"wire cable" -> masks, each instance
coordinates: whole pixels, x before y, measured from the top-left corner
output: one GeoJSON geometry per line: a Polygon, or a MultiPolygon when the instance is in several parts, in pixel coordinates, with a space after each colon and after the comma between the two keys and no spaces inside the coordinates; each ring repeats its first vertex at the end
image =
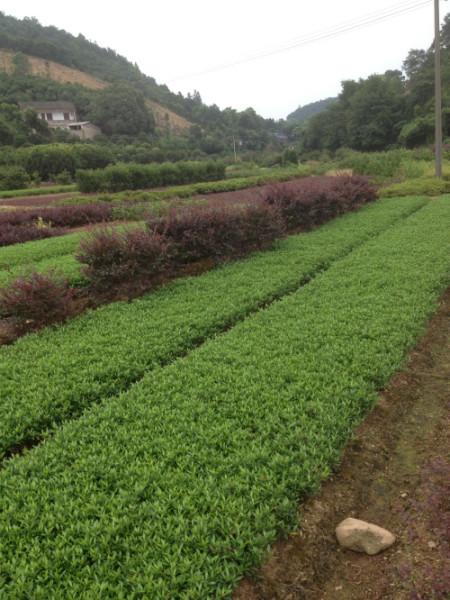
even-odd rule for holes
{"type": "Polygon", "coordinates": [[[327,29],[315,32],[286,42],[280,47],[270,50],[262,51],[253,55],[227,63],[220,64],[201,71],[180,76],[172,79],[168,81],[169,84],[180,80],[201,76],[237,66],[311,44],[336,37],[345,33],[349,33],[373,24],[379,23],[398,16],[415,11],[430,4],[431,0],[406,0],[395,6],[387,8],[340,24],[327,29]]]}

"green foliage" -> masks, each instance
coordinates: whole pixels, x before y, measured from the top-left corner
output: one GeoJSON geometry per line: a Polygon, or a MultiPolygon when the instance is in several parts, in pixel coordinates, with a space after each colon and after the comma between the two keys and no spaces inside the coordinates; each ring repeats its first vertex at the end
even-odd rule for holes
{"type": "Polygon", "coordinates": [[[411,148],[432,143],[434,135],[434,120],[432,114],[424,117],[417,117],[413,120],[405,124],[402,128],[399,135],[399,142],[404,146],[411,148]]]}
{"type": "Polygon", "coordinates": [[[430,178],[410,179],[401,183],[398,183],[379,189],[379,196],[388,198],[415,195],[438,196],[446,193],[450,193],[450,181],[447,181],[429,177],[430,178]]]}
{"type": "Polygon", "coordinates": [[[28,174],[37,173],[42,179],[47,180],[53,175],[57,175],[66,170],[73,178],[76,170],[87,166],[91,166],[95,168],[100,168],[105,166],[114,160],[111,151],[106,147],[93,144],[58,144],[57,143],[24,148],[22,148],[17,151],[15,159],[24,166],[28,174]]]}
{"type": "MultiPolygon", "coordinates": [[[[420,334],[448,280],[449,255],[448,232],[450,204],[442,198],[339,260],[306,287],[248,318],[223,335],[217,336],[184,358],[148,374],[127,393],[94,408],[61,428],[52,439],[22,457],[11,460],[0,475],[0,538],[2,542],[2,588],[6,596],[28,598],[38,589],[41,596],[70,597],[229,598],[238,580],[261,559],[278,534],[289,531],[297,522],[297,499],[315,490],[337,462],[357,423],[362,419],[420,334]]],[[[122,363],[108,364],[116,376],[134,364],[129,355],[122,363]]],[[[90,376],[90,363],[83,375],[82,383],[90,376]]],[[[68,371],[63,392],[70,385],[68,371]]],[[[86,354],[86,335],[81,353],[86,354]]],[[[111,346],[103,345],[101,355],[111,346]]]]}
{"type": "Polygon", "coordinates": [[[322,112],[332,104],[336,102],[336,98],[332,97],[328,97],[330,98],[323,99],[319,101],[313,102],[303,106],[299,106],[296,110],[289,114],[286,119],[289,124],[294,124],[298,125],[303,123],[309,119],[313,116],[322,112]]]}
{"type": "Polygon", "coordinates": [[[201,162],[188,162],[168,163],[149,165],[118,164],[101,170],[79,170],[76,176],[79,189],[83,192],[110,191],[115,192],[125,190],[132,190],[200,181],[209,181],[223,178],[225,174],[225,164],[213,161],[205,161],[201,162]]]}
{"type": "Polygon", "coordinates": [[[286,165],[287,164],[298,164],[298,155],[296,151],[292,148],[287,148],[283,151],[282,158],[282,164],[286,165]]]}
{"type": "Polygon", "coordinates": [[[86,406],[104,396],[114,394],[126,388],[149,370],[172,360],[214,333],[229,326],[260,306],[297,288],[306,280],[369,238],[424,204],[422,199],[403,199],[374,204],[358,212],[347,215],[311,233],[287,238],[276,248],[193,278],[178,280],[133,303],[115,303],[82,316],[56,331],[46,331],[20,340],[12,347],[0,349],[0,373],[8,373],[7,383],[0,390],[0,437],[4,452],[13,444],[40,434],[47,427],[83,410],[86,406]],[[52,387],[47,386],[51,372],[52,387]]]}
{"type": "MultiPolygon", "coordinates": [[[[411,50],[403,65],[403,71],[407,74],[405,79],[400,71],[388,71],[383,75],[373,75],[364,80],[343,82],[341,92],[336,102],[309,120],[305,126],[293,132],[305,152],[326,149],[332,151],[344,146],[357,150],[370,151],[383,150],[399,144],[411,148],[419,145],[433,143],[434,97],[434,47],[430,46],[428,50],[411,50]]],[[[450,136],[450,47],[447,42],[450,32],[450,15],[447,15],[441,32],[442,56],[443,97],[443,121],[444,137],[450,136]]]]}
{"type": "Polygon", "coordinates": [[[347,150],[340,150],[336,155],[336,161],[339,168],[343,168],[352,169],[356,174],[371,176],[381,179],[381,180],[396,177],[417,177],[425,174],[427,169],[427,164],[414,158],[414,152],[400,149],[383,152],[360,153],[347,150]]]}
{"type": "Polygon", "coordinates": [[[70,172],[66,170],[62,171],[57,175],[53,177],[54,180],[56,184],[61,185],[67,185],[72,183],[72,177],[70,172]]]}
{"type": "MultiPolygon", "coordinates": [[[[229,108],[221,111],[216,105],[206,106],[197,91],[184,97],[181,93],[175,94],[164,85],[158,85],[154,79],[141,73],[136,65],[131,63],[111,49],[101,48],[88,40],[81,34],[76,37],[55,27],[44,27],[35,19],[18,19],[0,13],[0,38],[2,47],[54,61],[93,75],[112,84],[124,87],[127,91],[120,94],[130,106],[137,106],[131,98],[134,93],[159,103],[197,125],[197,131],[187,143],[191,151],[195,148],[206,154],[227,151],[232,152],[234,136],[239,145],[239,151],[260,150],[277,140],[273,134],[281,128],[271,119],[264,119],[256,114],[252,108],[239,112],[229,108]]],[[[8,97],[14,102],[26,99],[66,99],[74,102],[80,115],[83,119],[97,103],[103,92],[82,91],[79,86],[70,86],[53,83],[41,84],[28,80],[28,85],[24,84],[25,75],[20,77],[16,74],[8,85],[8,97]],[[16,81],[20,85],[15,89],[16,81]]],[[[108,114],[109,104],[101,105],[98,115],[105,126],[105,131],[121,131],[129,137],[131,131],[136,131],[135,116],[123,113],[121,105],[112,97],[112,102],[116,107],[114,114],[108,114]],[[129,131],[124,128],[125,122],[129,127],[129,131]],[[116,114],[123,115],[119,120],[116,114]]],[[[140,115],[139,119],[152,134],[153,126],[146,122],[150,113],[143,114],[141,101],[137,100],[140,115]]],[[[178,156],[177,160],[194,157],[190,156],[178,156]]],[[[172,135],[168,143],[173,145],[172,135]]],[[[168,156],[164,159],[173,160],[168,156]]]]}
{"type": "Polygon", "coordinates": [[[69,185],[61,185],[48,187],[30,188],[16,189],[5,191],[0,192],[0,200],[5,199],[26,196],[32,196],[49,195],[62,193],[76,191],[76,186],[73,184],[69,185]]]}
{"type": "Polygon", "coordinates": [[[21,76],[28,75],[30,67],[27,56],[21,52],[16,52],[13,57],[12,60],[14,67],[14,75],[21,76]]]}
{"type": "Polygon", "coordinates": [[[22,111],[14,104],[4,103],[0,103],[0,146],[19,146],[25,144],[37,144],[46,142],[51,139],[51,133],[46,123],[40,119],[34,111],[22,111]]]}
{"type": "Polygon", "coordinates": [[[98,125],[106,135],[122,134],[127,135],[134,136],[140,133],[152,133],[155,128],[155,124],[153,116],[149,108],[146,106],[143,94],[132,88],[124,84],[116,84],[107,87],[99,92],[94,101],[91,110],[91,115],[92,121],[98,125]]]}
{"type": "Polygon", "coordinates": [[[14,190],[18,188],[23,188],[29,184],[30,180],[29,176],[23,167],[11,165],[12,166],[0,166],[0,190],[14,190]]]}

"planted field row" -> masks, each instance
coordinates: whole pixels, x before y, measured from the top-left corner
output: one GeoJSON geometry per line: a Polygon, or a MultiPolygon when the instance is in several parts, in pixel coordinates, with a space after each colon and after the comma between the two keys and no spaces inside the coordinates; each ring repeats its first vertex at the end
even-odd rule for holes
{"type": "Polygon", "coordinates": [[[450,205],[448,199],[435,201],[336,263],[309,285],[251,317],[171,365],[150,373],[127,393],[96,408],[62,428],[53,439],[20,458],[12,460],[0,475],[0,536],[3,554],[0,569],[2,591],[11,597],[147,597],[157,600],[171,598],[229,598],[238,579],[259,560],[279,533],[295,526],[298,498],[314,490],[336,462],[355,425],[375,401],[377,390],[385,385],[419,335],[449,277],[449,247],[450,205]]]}
{"type": "Polygon", "coordinates": [[[44,187],[34,188],[27,188],[12,190],[4,190],[0,191],[0,200],[28,196],[46,196],[52,194],[58,194],[68,192],[76,192],[77,188],[76,184],[70,184],[68,185],[61,185],[44,187]]]}
{"type": "Polygon", "coordinates": [[[290,237],[281,241],[275,249],[254,255],[248,259],[226,265],[197,277],[180,279],[132,303],[118,302],[90,312],[56,329],[49,329],[24,337],[12,346],[0,348],[0,375],[2,382],[0,389],[0,454],[7,452],[13,446],[43,435],[71,416],[80,414],[90,404],[120,392],[142,377],[145,372],[172,361],[217,332],[233,324],[261,306],[296,289],[315,274],[372,236],[376,235],[397,221],[421,207],[425,201],[419,198],[379,201],[356,213],[348,214],[310,233],[290,237]]]}
{"type": "Polygon", "coordinates": [[[79,197],[57,201],[61,204],[77,203],[81,201],[118,202],[137,202],[156,203],[177,198],[184,199],[194,196],[241,190],[246,188],[305,177],[311,175],[311,168],[303,166],[279,169],[260,175],[244,177],[237,177],[215,181],[200,182],[187,185],[178,185],[159,190],[126,191],[95,196],[79,197]]]}

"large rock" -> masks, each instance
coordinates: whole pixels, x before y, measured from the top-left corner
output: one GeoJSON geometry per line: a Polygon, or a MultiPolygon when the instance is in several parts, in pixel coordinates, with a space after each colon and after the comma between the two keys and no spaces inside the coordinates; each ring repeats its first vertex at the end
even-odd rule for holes
{"type": "Polygon", "coordinates": [[[360,520],[352,518],[347,518],[338,525],[336,529],[336,535],[339,543],[343,547],[354,551],[367,553],[369,555],[374,555],[388,548],[394,544],[396,538],[392,533],[376,525],[360,520]]]}

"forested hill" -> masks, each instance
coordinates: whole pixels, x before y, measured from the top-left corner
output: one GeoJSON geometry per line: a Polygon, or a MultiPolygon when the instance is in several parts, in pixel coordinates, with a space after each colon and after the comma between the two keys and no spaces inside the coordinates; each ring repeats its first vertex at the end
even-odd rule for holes
{"type": "MultiPolygon", "coordinates": [[[[81,34],[74,36],[53,26],[43,26],[34,18],[17,19],[0,12],[0,48],[52,61],[87,74],[115,86],[126,86],[143,96],[146,101],[154,102],[173,111],[194,125],[192,133],[209,151],[221,151],[221,146],[228,143],[228,138],[234,135],[238,137],[243,147],[257,150],[262,148],[269,142],[278,127],[273,120],[261,118],[252,108],[239,112],[233,109],[220,110],[217,106],[205,106],[198,91],[185,97],[181,93],[175,94],[165,85],[158,84],[155,79],[142,73],[137,66],[118,54],[114,50],[103,48],[88,40],[81,34]]],[[[20,74],[22,78],[27,74],[18,68],[15,74],[17,80],[20,74]]],[[[10,81],[6,83],[10,93],[13,86],[10,81]]],[[[89,112],[86,106],[81,106],[81,112],[89,112]]]]}
{"type": "Polygon", "coordinates": [[[338,99],[334,97],[329,97],[303,106],[299,106],[296,110],[289,114],[286,119],[289,124],[293,124],[297,125],[303,123],[313,116],[322,112],[338,99]]]}
{"type": "MultiPolygon", "coordinates": [[[[403,64],[401,70],[392,70],[380,75],[373,75],[365,79],[344,81],[342,85],[342,90],[337,100],[322,112],[308,120],[300,131],[295,131],[303,151],[307,152],[324,150],[333,152],[342,147],[346,147],[363,151],[384,150],[390,147],[399,145],[410,147],[433,143],[434,135],[434,45],[430,45],[429,49],[414,49],[410,51],[403,64]]],[[[445,138],[450,138],[450,13],[445,18],[441,31],[443,98],[443,126],[445,138]]]]}

